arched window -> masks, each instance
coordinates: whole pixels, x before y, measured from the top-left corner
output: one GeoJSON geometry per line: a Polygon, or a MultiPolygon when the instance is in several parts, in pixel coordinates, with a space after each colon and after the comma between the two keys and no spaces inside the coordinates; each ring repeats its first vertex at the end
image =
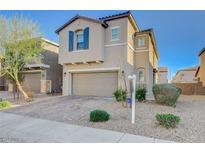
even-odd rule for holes
{"type": "Polygon", "coordinates": [[[143,71],[139,71],[139,81],[142,82],[144,81],[144,72],[143,71]]]}
{"type": "Polygon", "coordinates": [[[138,82],[144,82],[145,80],[144,69],[143,68],[139,68],[137,72],[138,72],[138,82]]]}

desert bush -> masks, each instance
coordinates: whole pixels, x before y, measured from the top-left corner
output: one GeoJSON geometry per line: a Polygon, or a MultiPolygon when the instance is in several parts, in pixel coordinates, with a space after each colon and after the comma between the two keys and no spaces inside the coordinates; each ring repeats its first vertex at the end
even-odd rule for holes
{"type": "Polygon", "coordinates": [[[0,109],[2,109],[9,108],[11,105],[12,104],[8,101],[0,101],[0,109]]]}
{"type": "Polygon", "coordinates": [[[136,91],[135,96],[138,101],[144,101],[146,98],[146,94],[147,90],[146,92],[146,87],[142,85],[143,86],[138,86],[136,91]]]}
{"type": "Polygon", "coordinates": [[[118,102],[122,101],[126,101],[126,94],[127,94],[125,90],[121,89],[117,89],[119,90],[116,90],[113,94],[118,102]]]}
{"type": "Polygon", "coordinates": [[[159,123],[161,125],[167,128],[175,128],[177,126],[180,121],[180,117],[172,114],[161,114],[157,113],[155,117],[156,117],[156,119],[159,123]]]}
{"type": "Polygon", "coordinates": [[[95,110],[91,112],[90,115],[90,121],[95,122],[99,122],[108,121],[110,117],[110,116],[106,111],[102,110],[95,110]]]}
{"type": "Polygon", "coordinates": [[[181,93],[181,89],[177,88],[174,84],[158,84],[154,85],[152,89],[153,91],[154,97],[156,102],[162,104],[175,107],[176,105],[176,103],[181,93]]]}

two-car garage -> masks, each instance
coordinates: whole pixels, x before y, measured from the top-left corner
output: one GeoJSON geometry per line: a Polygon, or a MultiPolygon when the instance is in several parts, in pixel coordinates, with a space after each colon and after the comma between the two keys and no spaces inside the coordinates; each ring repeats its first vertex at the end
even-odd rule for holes
{"type": "Polygon", "coordinates": [[[72,76],[72,94],[76,96],[112,96],[113,92],[117,89],[118,85],[118,75],[117,71],[109,71],[105,72],[105,71],[103,72],[78,72],[72,73],[71,78],[72,76]]]}

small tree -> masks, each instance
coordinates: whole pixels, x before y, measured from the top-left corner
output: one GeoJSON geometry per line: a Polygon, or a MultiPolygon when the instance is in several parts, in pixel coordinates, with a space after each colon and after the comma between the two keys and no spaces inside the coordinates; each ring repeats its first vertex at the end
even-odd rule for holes
{"type": "Polygon", "coordinates": [[[23,94],[24,97],[28,102],[29,98],[27,94],[24,90],[21,84],[23,78],[21,73],[25,68],[26,65],[30,62],[39,61],[40,59],[40,53],[42,50],[40,33],[39,33],[37,24],[21,16],[20,17],[14,16],[16,17],[7,18],[2,16],[1,18],[0,16],[0,60],[1,68],[0,72],[1,76],[5,76],[8,80],[13,81],[16,85],[19,91],[23,94]]]}

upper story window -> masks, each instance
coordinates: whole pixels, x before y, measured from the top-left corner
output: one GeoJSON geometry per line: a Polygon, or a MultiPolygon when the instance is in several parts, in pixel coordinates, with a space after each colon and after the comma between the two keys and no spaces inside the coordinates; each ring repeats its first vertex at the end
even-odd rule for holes
{"type": "Polygon", "coordinates": [[[77,50],[85,49],[84,48],[84,36],[83,31],[80,31],[76,33],[77,39],[77,50]]]}
{"type": "Polygon", "coordinates": [[[138,38],[138,47],[144,47],[145,45],[145,38],[138,38]]]}
{"type": "Polygon", "coordinates": [[[69,31],[68,36],[68,48],[70,52],[78,50],[85,50],[89,49],[89,27],[85,27],[87,28],[81,30],[81,28],[79,31],[79,29],[75,31],[69,31]]]}
{"type": "Polygon", "coordinates": [[[111,41],[114,41],[119,40],[119,27],[112,27],[111,30],[111,41]]]}

